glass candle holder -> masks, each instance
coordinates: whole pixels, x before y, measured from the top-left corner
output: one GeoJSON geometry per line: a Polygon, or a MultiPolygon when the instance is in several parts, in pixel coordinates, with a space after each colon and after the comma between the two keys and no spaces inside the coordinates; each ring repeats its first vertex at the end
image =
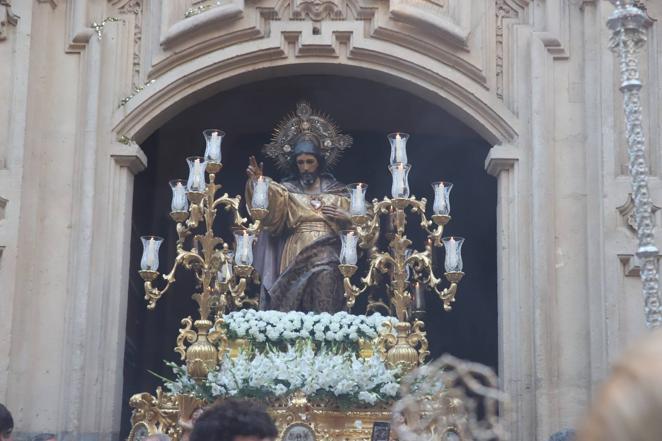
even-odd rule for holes
{"type": "Polygon", "coordinates": [[[391,147],[390,164],[394,165],[398,163],[408,163],[406,148],[406,145],[409,138],[409,134],[405,133],[392,133],[387,136],[391,147]]]}
{"type": "Polygon", "coordinates": [[[461,272],[463,269],[463,264],[461,250],[463,243],[465,239],[461,237],[446,237],[442,239],[445,251],[445,268],[446,272],[461,272]]]}
{"type": "Polygon", "coordinates": [[[140,265],[141,265],[141,270],[146,271],[158,271],[159,263],[159,249],[164,239],[157,236],[141,236],[141,240],[143,245],[143,252],[140,265]]]}
{"type": "Polygon", "coordinates": [[[408,198],[410,193],[408,181],[408,174],[411,168],[411,165],[402,163],[397,163],[388,167],[392,175],[392,186],[391,193],[393,198],[408,198]]]}
{"type": "Polygon", "coordinates": [[[367,212],[365,196],[368,185],[363,183],[348,184],[348,189],[350,193],[351,198],[349,211],[351,216],[361,216],[366,215],[367,212]]]}
{"type": "Polygon", "coordinates": [[[207,161],[217,163],[221,163],[222,154],[221,153],[221,148],[222,140],[226,133],[217,129],[208,129],[203,131],[203,135],[206,141],[206,147],[204,156],[204,160],[207,161]]]}
{"type": "Polygon", "coordinates": [[[358,258],[357,253],[358,237],[355,231],[347,230],[349,231],[341,231],[341,250],[339,258],[340,264],[347,265],[356,265],[358,258]]]}
{"type": "Polygon", "coordinates": [[[232,261],[234,257],[234,252],[228,252],[224,255],[226,259],[217,273],[217,280],[221,283],[228,283],[232,280],[233,276],[233,270],[232,261]]]}
{"type": "Polygon", "coordinates": [[[268,209],[268,192],[270,181],[268,177],[263,176],[259,176],[258,178],[252,181],[253,188],[253,192],[251,204],[253,208],[262,209],[268,209]]]}
{"type": "Polygon", "coordinates": [[[450,215],[450,193],[452,189],[453,184],[449,182],[437,181],[439,182],[433,182],[432,185],[434,192],[433,213],[437,215],[450,215]]]}
{"type": "Polygon", "coordinates": [[[255,235],[250,233],[246,230],[243,230],[234,232],[236,246],[235,249],[235,263],[238,265],[251,266],[253,261],[253,244],[255,240],[255,235]]]}
{"type": "Polygon", "coordinates": [[[189,166],[189,175],[187,183],[187,190],[195,192],[204,192],[206,185],[206,177],[205,175],[206,163],[203,157],[189,157],[186,159],[189,166]]]}
{"type": "Polygon", "coordinates": [[[183,180],[172,180],[168,182],[172,191],[171,212],[184,212],[188,211],[188,200],[186,196],[186,188],[187,182],[183,180]]]}

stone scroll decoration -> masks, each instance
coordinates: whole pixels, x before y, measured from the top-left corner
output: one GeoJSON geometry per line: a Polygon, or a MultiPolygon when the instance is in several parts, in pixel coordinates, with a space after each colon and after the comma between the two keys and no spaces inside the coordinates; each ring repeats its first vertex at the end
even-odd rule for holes
{"type": "Polygon", "coordinates": [[[307,17],[315,21],[320,21],[325,19],[338,20],[346,19],[346,13],[345,0],[291,0],[291,15],[292,19],[303,19],[307,17]]]}

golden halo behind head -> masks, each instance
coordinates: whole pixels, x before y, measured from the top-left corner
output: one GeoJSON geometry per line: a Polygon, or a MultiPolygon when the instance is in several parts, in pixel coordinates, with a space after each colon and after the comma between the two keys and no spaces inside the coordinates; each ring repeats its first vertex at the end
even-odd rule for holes
{"type": "Polygon", "coordinates": [[[282,120],[274,130],[271,142],[263,147],[263,153],[274,161],[280,171],[286,173],[291,170],[294,158],[294,145],[301,135],[308,135],[319,141],[319,145],[325,164],[325,169],[330,169],[337,164],[341,157],[343,152],[351,147],[353,141],[351,135],[341,134],[339,129],[333,121],[327,115],[313,111],[308,102],[299,102],[295,113],[291,113],[282,120]]]}

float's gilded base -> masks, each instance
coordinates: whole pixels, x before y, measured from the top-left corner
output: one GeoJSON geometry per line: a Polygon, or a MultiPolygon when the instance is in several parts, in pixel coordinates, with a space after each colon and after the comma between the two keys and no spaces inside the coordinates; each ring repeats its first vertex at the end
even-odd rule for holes
{"type": "MultiPolygon", "coordinates": [[[[267,407],[278,428],[279,434],[277,441],[365,441],[370,440],[374,422],[390,422],[390,410],[385,407],[379,407],[345,410],[338,408],[332,401],[311,403],[301,394],[296,394],[288,399],[274,401],[267,407]]],[[[127,441],[140,441],[149,434],[160,432],[167,434],[175,441],[180,440],[185,431],[189,429],[191,414],[207,404],[187,395],[172,395],[165,393],[159,387],[155,397],[147,393],[136,394],[129,401],[134,410],[131,421],[132,429],[127,441]]]]}

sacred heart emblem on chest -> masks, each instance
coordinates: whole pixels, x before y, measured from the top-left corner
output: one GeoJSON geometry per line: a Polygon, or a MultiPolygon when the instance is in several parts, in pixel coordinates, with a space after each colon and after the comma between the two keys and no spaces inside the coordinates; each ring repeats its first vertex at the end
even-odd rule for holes
{"type": "Polygon", "coordinates": [[[322,206],[323,204],[321,200],[316,198],[311,198],[309,202],[310,202],[310,204],[315,210],[319,210],[322,206]]]}

